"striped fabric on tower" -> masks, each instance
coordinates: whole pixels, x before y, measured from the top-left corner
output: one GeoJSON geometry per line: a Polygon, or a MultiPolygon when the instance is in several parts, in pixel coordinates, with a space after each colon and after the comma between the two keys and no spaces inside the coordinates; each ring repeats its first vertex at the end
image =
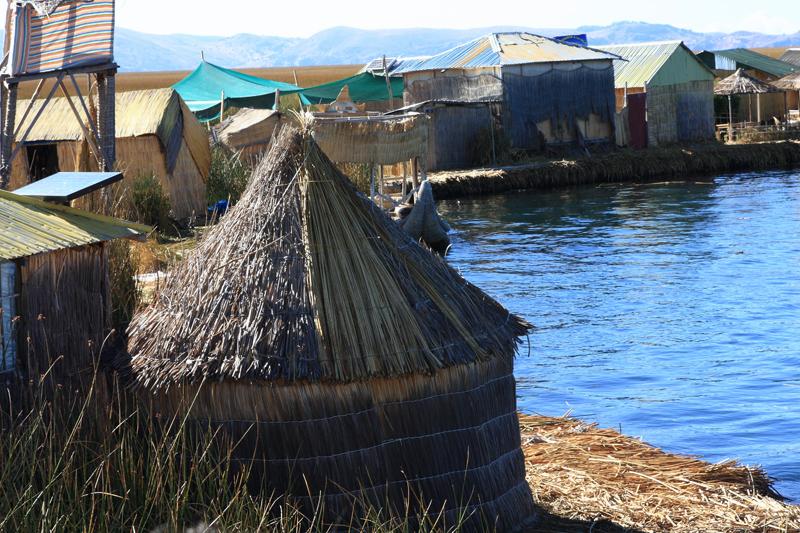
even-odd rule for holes
{"type": "Polygon", "coordinates": [[[48,15],[40,15],[31,4],[15,5],[13,16],[13,37],[9,65],[12,75],[32,74],[90,65],[107,63],[113,61],[114,25],[115,13],[113,0],[65,1],[48,15]]]}

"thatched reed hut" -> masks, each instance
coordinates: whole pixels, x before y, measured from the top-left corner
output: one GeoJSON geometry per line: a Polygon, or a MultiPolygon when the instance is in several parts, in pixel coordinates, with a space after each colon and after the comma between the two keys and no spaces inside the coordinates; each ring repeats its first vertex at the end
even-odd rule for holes
{"type": "Polygon", "coordinates": [[[271,140],[279,131],[286,118],[278,111],[266,109],[242,109],[230,118],[223,122],[217,134],[217,138],[220,143],[232,151],[239,153],[248,161],[254,161],[259,158],[269,149],[271,140]]]}
{"type": "Polygon", "coordinates": [[[36,380],[46,374],[57,380],[79,378],[91,371],[111,325],[111,302],[109,280],[109,257],[108,242],[120,238],[137,238],[150,232],[150,228],[58,205],[51,204],[0,190],[0,376],[36,380]]]}
{"type": "Polygon", "coordinates": [[[796,110],[797,118],[800,119],[800,71],[799,71],[773,82],[774,86],[782,90],[786,91],[787,97],[787,105],[790,110],[796,110]]]}
{"type": "MultiPolygon", "coordinates": [[[[117,168],[124,173],[127,182],[145,175],[157,177],[171,201],[174,218],[181,220],[197,214],[204,214],[206,207],[206,182],[210,171],[211,159],[208,134],[172,88],[121,93],[116,96],[116,142],[117,168]]],[[[85,139],[84,126],[78,123],[69,102],[64,98],[56,98],[49,103],[40,118],[30,127],[43,101],[36,102],[27,117],[21,113],[17,113],[19,137],[25,139],[15,159],[9,189],[13,190],[60,171],[97,171],[98,162],[85,139]]],[[[79,108],[82,104],[73,98],[73,105],[79,108]]],[[[20,105],[23,109],[27,107],[27,102],[20,105]]]]}
{"type": "MultiPolygon", "coordinates": [[[[515,149],[542,149],[544,145],[604,143],[613,142],[615,109],[614,100],[614,72],[612,61],[618,57],[602,51],[565,43],[529,33],[511,32],[489,34],[429,58],[398,69],[394,73],[402,73],[404,78],[404,106],[430,101],[477,102],[499,99],[503,104],[498,119],[503,134],[515,149]]],[[[486,121],[482,119],[469,128],[475,135],[486,128],[486,121]]],[[[449,129],[455,133],[458,126],[449,129]]]]}
{"type": "Polygon", "coordinates": [[[727,104],[729,129],[736,123],[760,123],[765,120],[783,120],[786,114],[787,108],[786,92],[772,84],[768,83],[748,74],[744,69],[739,69],[733,74],[718,82],[715,88],[715,95],[726,99],[727,104]],[[768,104],[773,101],[772,107],[768,107],[774,114],[764,115],[765,104],[768,104]]]}
{"type": "Polygon", "coordinates": [[[617,130],[630,130],[622,137],[631,141],[625,144],[635,147],[656,146],[680,142],[712,140],[715,133],[714,106],[714,73],[681,41],[612,45],[598,47],[623,58],[614,62],[617,112],[628,119],[617,122],[617,130]],[[645,138],[630,140],[631,134],[646,133],[645,138]],[[630,107],[639,106],[632,114],[630,107]],[[629,124],[637,119],[641,124],[629,124]],[[622,113],[627,106],[628,112],[622,113]]]}
{"type": "Polygon", "coordinates": [[[256,171],[243,198],[185,261],[174,268],[155,303],[135,317],[129,330],[129,360],[125,365],[135,387],[161,414],[178,413],[242,439],[234,457],[255,467],[264,490],[292,496],[308,506],[322,505],[329,520],[358,516],[360,503],[415,515],[429,502],[432,514],[442,514],[449,525],[465,514],[470,517],[467,530],[519,530],[535,511],[524,475],[512,366],[519,338],[530,327],[415,242],[355,189],[307,133],[285,127],[278,141],[256,171]]]}

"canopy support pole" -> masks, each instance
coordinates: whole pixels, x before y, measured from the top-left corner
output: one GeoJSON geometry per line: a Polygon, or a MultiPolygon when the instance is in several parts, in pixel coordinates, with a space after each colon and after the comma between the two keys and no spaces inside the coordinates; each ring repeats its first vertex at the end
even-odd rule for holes
{"type": "Polygon", "coordinates": [[[728,138],[728,143],[733,142],[733,118],[732,103],[732,99],[731,95],[728,95],[728,105],[729,115],[728,138]]]}
{"type": "Polygon", "coordinates": [[[757,119],[758,124],[760,125],[762,121],[762,117],[761,102],[760,94],[756,94],[757,119]]]}
{"type": "Polygon", "coordinates": [[[224,90],[221,91],[220,104],[220,123],[223,121],[225,109],[225,94],[224,90]]]}
{"type": "Polygon", "coordinates": [[[16,111],[18,83],[7,83],[4,79],[0,88],[2,100],[3,123],[2,134],[2,140],[0,148],[0,189],[7,189],[9,185],[11,174],[11,162],[14,156],[12,152],[12,148],[14,140],[14,130],[16,122],[16,111]]]}

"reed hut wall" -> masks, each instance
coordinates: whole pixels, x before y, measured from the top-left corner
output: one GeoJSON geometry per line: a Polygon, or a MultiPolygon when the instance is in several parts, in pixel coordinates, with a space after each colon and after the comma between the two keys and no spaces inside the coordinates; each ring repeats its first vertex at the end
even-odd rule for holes
{"type": "Polygon", "coordinates": [[[448,527],[457,523],[460,516],[470,516],[462,531],[513,531],[536,516],[525,477],[517,415],[513,364],[508,360],[496,361],[452,368],[431,374],[414,374],[394,379],[364,380],[346,384],[313,383],[267,386],[237,382],[208,383],[199,387],[173,387],[152,399],[160,412],[178,413],[233,437],[239,444],[234,451],[234,464],[251,467],[250,482],[267,493],[286,494],[307,509],[324,508],[328,521],[348,520],[362,505],[391,510],[396,516],[404,513],[407,502],[411,516],[423,515],[423,506],[441,514],[448,527]]]}
{"type": "MultiPolygon", "coordinates": [[[[116,139],[117,167],[124,175],[123,184],[129,186],[133,180],[143,176],[155,176],[170,199],[173,215],[177,219],[186,219],[205,212],[206,197],[205,186],[209,170],[204,171],[198,165],[186,142],[182,140],[177,151],[172,171],[168,171],[168,163],[160,139],[155,135],[146,135],[138,137],[120,138],[116,139]]],[[[58,170],[63,172],[80,171],[89,172],[98,170],[97,162],[84,141],[60,141],[56,143],[58,154],[58,170]]],[[[24,147],[19,153],[14,162],[9,187],[12,191],[28,184],[30,180],[27,151],[32,148],[24,147]]],[[[87,207],[79,200],[75,202],[76,207],[87,207]]]]}
{"type": "Polygon", "coordinates": [[[428,139],[428,170],[437,171],[469,168],[475,165],[475,146],[479,137],[490,128],[494,128],[494,121],[493,104],[487,104],[477,103],[473,104],[439,103],[427,108],[431,121],[428,139]]]}
{"type": "Polygon", "coordinates": [[[713,81],[693,81],[679,84],[647,87],[647,98],[648,140],[650,146],[658,146],[678,142],[687,142],[713,139],[715,135],[713,81]]]}
{"type": "MultiPolygon", "coordinates": [[[[155,175],[159,179],[173,206],[173,216],[177,219],[186,219],[198,213],[205,213],[205,185],[210,172],[211,156],[208,133],[189,110],[176,92],[170,89],[120,93],[116,100],[117,167],[124,172],[126,182],[145,174],[155,175]]],[[[32,124],[32,119],[42,107],[44,100],[35,101],[28,117],[23,121],[22,113],[18,113],[17,126],[20,131],[30,131],[25,144],[12,163],[11,190],[27,185],[32,178],[28,167],[29,150],[38,145],[54,145],[58,148],[58,171],[96,171],[97,164],[87,145],[80,125],[65,98],[53,98],[45,108],[38,121],[32,124]]],[[[25,109],[28,104],[24,102],[20,106],[25,109]]],[[[80,109],[80,101],[73,104],[80,109]]]]}
{"type": "Polygon", "coordinates": [[[18,268],[19,292],[17,312],[20,318],[17,324],[18,368],[23,376],[32,381],[46,375],[55,383],[87,382],[91,377],[104,340],[110,329],[111,305],[108,272],[108,252],[105,244],[101,243],[36,255],[14,261],[18,268]]]}
{"type": "MultiPolygon", "coordinates": [[[[773,117],[782,120],[785,114],[784,92],[757,94],[732,96],[733,119],[735,123],[757,122],[759,115],[759,109],[762,122],[773,124],[773,117]]],[[[728,107],[728,101],[726,96],[716,96],[717,123],[727,124],[729,120],[728,107]]],[[[786,104],[789,100],[787,95],[786,104]]]]}
{"type": "Polygon", "coordinates": [[[522,149],[540,149],[542,136],[547,144],[575,142],[578,130],[587,142],[614,142],[615,97],[613,64],[609,59],[580,62],[554,63],[504,66],[502,72],[505,107],[503,120],[506,134],[514,147],[522,149]]]}
{"type": "Polygon", "coordinates": [[[480,69],[451,69],[443,71],[426,71],[404,74],[404,105],[408,106],[434,100],[467,101],[493,100],[502,99],[503,93],[503,87],[500,69],[490,68],[480,69]]]}

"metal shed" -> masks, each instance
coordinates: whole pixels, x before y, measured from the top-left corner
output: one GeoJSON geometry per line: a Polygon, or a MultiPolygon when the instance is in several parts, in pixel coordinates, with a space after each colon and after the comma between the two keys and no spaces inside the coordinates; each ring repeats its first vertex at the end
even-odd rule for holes
{"type": "MultiPolygon", "coordinates": [[[[406,106],[433,101],[441,101],[465,103],[500,100],[498,121],[502,128],[496,134],[505,136],[513,147],[519,149],[537,149],[544,145],[604,143],[613,140],[614,118],[613,60],[618,57],[603,51],[565,43],[530,33],[511,32],[490,34],[395,71],[404,75],[404,102],[406,106]]],[[[451,133],[456,135],[456,127],[441,125],[451,133]]]]}
{"type": "MultiPolygon", "coordinates": [[[[714,73],[703,63],[680,41],[602,46],[601,49],[622,57],[626,61],[614,61],[617,113],[625,114],[628,120],[644,120],[649,145],[656,146],[670,143],[714,139],[714,73]],[[645,112],[632,115],[623,113],[634,96],[645,103],[645,112]]],[[[618,122],[617,127],[623,127],[638,126],[618,122]]]]}

